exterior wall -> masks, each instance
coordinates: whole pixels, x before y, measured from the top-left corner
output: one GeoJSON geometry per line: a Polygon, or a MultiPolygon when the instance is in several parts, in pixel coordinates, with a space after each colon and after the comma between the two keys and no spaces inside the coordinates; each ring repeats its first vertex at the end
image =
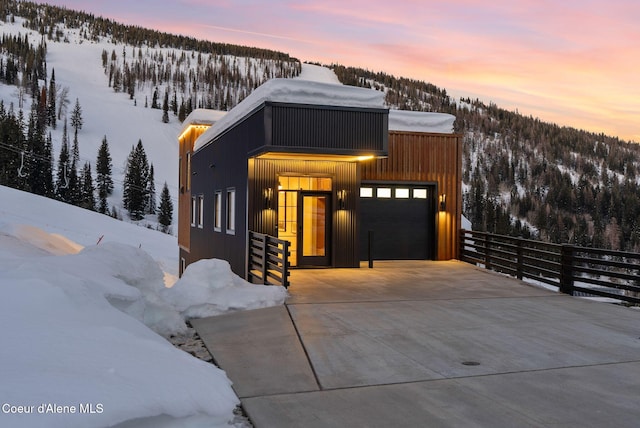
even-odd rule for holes
{"type": "MultiPolygon", "coordinates": [[[[209,128],[209,125],[195,125],[189,127],[179,138],[179,184],[178,207],[178,244],[180,248],[180,259],[190,252],[190,248],[191,186],[191,167],[189,163],[189,159],[193,152],[194,144],[197,138],[209,128]]],[[[182,269],[178,270],[182,275],[182,269]]]]}
{"type": "Polygon", "coordinates": [[[247,153],[251,147],[260,146],[264,140],[265,129],[262,110],[259,110],[243,121],[240,126],[234,127],[209,144],[202,147],[192,155],[192,186],[191,195],[197,197],[202,195],[204,202],[203,228],[190,227],[191,260],[187,260],[187,264],[204,258],[215,258],[227,260],[234,272],[242,277],[246,277],[248,176],[248,164],[247,153]],[[228,189],[235,189],[235,232],[231,234],[226,232],[227,208],[226,193],[228,189]],[[214,230],[214,196],[217,190],[222,192],[222,229],[218,231],[214,230]]]}
{"type": "Polygon", "coordinates": [[[436,182],[438,195],[446,194],[446,210],[437,212],[436,216],[437,228],[437,260],[446,260],[458,257],[460,221],[462,212],[461,177],[462,136],[455,134],[435,134],[410,132],[390,131],[389,135],[388,158],[378,159],[362,163],[361,169],[362,181],[391,181],[436,182]]]}
{"type": "Polygon", "coordinates": [[[331,250],[332,267],[358,267],[358,234],[357,223],[358,195],[359,183],[358,178],[357,163],[353,162],[253,159],[249,162],[249,209],[248,228],[256,232],[277,236],[278,175],[311,175],[331,177],[333,186],[331,206],[333,207],[331,250]],[[338,211],[337,191],[346,190],[345,209],[338,211]],[[274,195],[269,206],[264,207],[264,191],[269,188],[274,189],[274,195]]]}

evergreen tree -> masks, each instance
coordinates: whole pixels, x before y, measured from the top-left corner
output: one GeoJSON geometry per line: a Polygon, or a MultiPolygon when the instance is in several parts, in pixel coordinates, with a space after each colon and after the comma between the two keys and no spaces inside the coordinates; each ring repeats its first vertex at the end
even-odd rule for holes
{"type": "Polygon", "coordinates": [[[47,113],[48,119],[48,123],[54,130],[57,125],[56,104],[57,90],[55,80],[55,69],[53,69],[50,81],[49,90],[49,100],[47,113]]]}
{"type": "Polygon", "coordinates": [[[156,214],[156,194],[154,178],[154,168],[151,162],[149,170],[148,193],[148,200],[146,212],[149,214],[156,214]]]}
{"type": "Polygon", "coordinates": [[[67,131],[67,124],[65,120],[63,131],[62,143],[58,160],[56,186],[56,198],[64,202],[70,203],[71,201],[69,184],[70,180],[69,176],[71,168],[71,163],[69,151],[67,131]]]}
{"type": "Polygon", "coordinates": [[[52,192],[51,157],[51,153],[48,149],[43,132],[45,129],[39,126],[38,117],[38,109],[33,103],[29,121],[27,135],[27,146],[28,150],[24,152],[24,163],[21,157],[21,164],[29,164],[26,172],[24,166],[20,174],[28,174],[29,191],[39,195],[50,196],[52,192]]]}
{"type": "Polygon", "coordinates": [[[156,87],[153,94],[151,108],[156,109],[158,109],[159,108],[158,103],[158,88],[156,87]]]}
{"type": "Polygon", "coordinates": [[[76,205],[80,205],[81,199],[81,185],[79,173],[78,169],[79,157],[79,145],[77,135],[75,132],[73,146],[71,154],[71,160],[69,174],[69,191],[70,203],[76,205]]]}
{"type": "Polygon", "coordinates": [[[166,91],[165,93],[162,110],[163,108],[163,114],[162,119],[163,123],[168,123],[169,121],[169,117],[168,113],[169,109],[168,96],[168,91],[166,91]]]}
{"type": "Polygon", "coordinates": [[[96,203],[94,194],[95,188],[93,182],[90,163],[86,162],[83,169],[80,192],[80,201],[79,206],[83,208],[95,211],[95,205],[96,203]]]}
{"type": "Polygon", "coordinates": [[[73,110],[71,116],[71,125],[74,129],[74,130],[77,135],[78,130],[82,129],[83,124],[82,111],[78,98],[76,98],[76,102],[73,110]]]}
{"type": "Polygon", "coordinates": [[[98,196],[99,202],[98,211],[104,214],[108,213],[107,197],[112,194],[113,190],[112,169],[112,161],[110,155],[106,136],[104,136],[98,154],[96,165],[96,184],[98,191],[98,196]]]}
{"type": "Polygon", "coordinates": [[[168,187],[166,181],[161,192],[159,210],[158,217],[158,221],[162,227],[162,232],[169,233],[169,227],[172,223],[173,207],[168,187]]]}
{"type": "Polygon", "coordinates": [[[129,213],[132,220],[141,220],[144,216],[145,209],[148,201],[149,164],[141,140],[139,140],[137,146],[131,150],[127,162],[124,180],[123,197],[123,204],[129,213]]]}

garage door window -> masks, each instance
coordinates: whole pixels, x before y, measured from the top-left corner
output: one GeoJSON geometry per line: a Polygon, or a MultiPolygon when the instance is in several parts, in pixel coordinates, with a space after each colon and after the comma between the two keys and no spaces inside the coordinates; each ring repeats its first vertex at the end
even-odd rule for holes
{"type": "Polygon", "coordinates": [[[377,197],[380,198],[391,198],[391,188],[377,188],[377,197]]]}
{"type": "Polygon", "coordinates": [[[408,199],[409,197],[409,189],[407,188],[396,188],[395,191],[395,195],[396,199],[408,199]]]}

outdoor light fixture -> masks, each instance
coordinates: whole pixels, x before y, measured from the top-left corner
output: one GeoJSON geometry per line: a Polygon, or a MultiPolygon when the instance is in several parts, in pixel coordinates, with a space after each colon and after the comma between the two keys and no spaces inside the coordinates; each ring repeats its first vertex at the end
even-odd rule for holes
{"type": "Polygon", "coordinates": [[[442,211],[446,211],[446,194],[441,194],[439,198],[439,210],[442,211]]]}
{"type": "Polygon", "coordinates": [[[270,186],[269,188],[266,188],[264,192],[264,208],[266,209],[270,208],[271,203],[273,195],[273,190],[270,186]]]}
{"type": "Polygon", "coordinates": [[[340,190],[337,192],[338,208],[338,209],[343,210],[345,209],[346,203],[346,190],[342,189],[344,190],[340,190]]]}

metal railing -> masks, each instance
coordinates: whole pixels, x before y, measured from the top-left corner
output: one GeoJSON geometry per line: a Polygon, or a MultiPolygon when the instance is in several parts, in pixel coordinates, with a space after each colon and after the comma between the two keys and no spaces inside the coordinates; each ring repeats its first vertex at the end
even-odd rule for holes
{"type": "Polygon", "coordinates": [[[286,288],[290,285],[289,280],[289,241],[282,240],[269,235],[249,231],[248,268],[248,281],[254,283],[257,281],[261,284],[270,285],[281,285],[286,288]]]}
{"type": "Polygon", "coordinates": [[[555,244],[481,232],[461,230],[460,260],[523,279],[535,281],[559,288],[560,292],[573,295],[605,297],[640,305],[640,254],[634,253],[555,244]]]}

